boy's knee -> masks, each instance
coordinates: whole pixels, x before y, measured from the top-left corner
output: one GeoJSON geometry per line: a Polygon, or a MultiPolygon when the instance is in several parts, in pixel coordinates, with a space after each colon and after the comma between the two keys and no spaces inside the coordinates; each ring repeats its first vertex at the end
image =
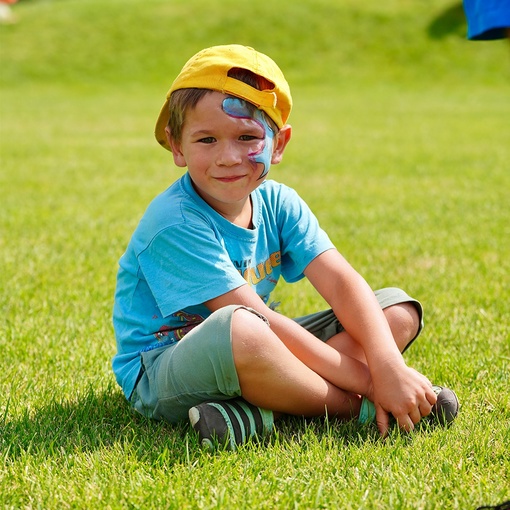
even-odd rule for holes
{"type": "Polygon", "coordinates": [[[420,327],[420,317],[415,305],[411,302],[407,302],[394,305],[389,307],[384,310],[387,319],[395,339],[401,348],[405,348],[409,342],[415,338],[419,331],[420,327]]]}
{"type": "Polygon", "coordinates": [[[233,315],[233,321],[238,321],[251,322],[255,324],[259,324],[259,323],[263,324],[268,325],[268,320],[261,314],[253,309],[244,307],[245,306],[240,306],[234,310],[233,315]]]}
{"type": "Polygon", "coordinates": [[[251,361],[256,357],[260,357],[263,352],[267,350],[267,343],[272,341],[273,334],[266,319],[262,316],[255,312],[245,308],[239,308],[234,311],[232,318],[231,335],[233,352],[236,365],[240,363],[244,360],[251,361]]]}
{"type": "Polygon", "coordinates": [[[231,329],[232,338],[243,338],[247,339],[251,337],[256,338],[263,332],[269,330],[267,319],[253,310],[245,308],[238,308],[233,312],[232,321],[232,331],[231,329]]]}

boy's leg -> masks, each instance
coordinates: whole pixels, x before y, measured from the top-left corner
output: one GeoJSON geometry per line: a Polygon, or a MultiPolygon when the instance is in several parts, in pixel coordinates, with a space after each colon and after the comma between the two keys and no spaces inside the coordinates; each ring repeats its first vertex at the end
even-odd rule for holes
{"type": "Polygon", "coordinates": [[[289,350],[272,330],[264,319],[246,308],[237,308],[232,315],[231,331],[232,351],[243,401],[237,399],[218,402],[205,402],[191,408],[189,413],[190,421],[199,434],[202,444],[211,447],[216,440],[232,449],[247,438],[265,431],[267,427],[248,423],[257,419],[261,422],[269,409],[276,414],[288,414],[308,416],[319,416],[327,414],[341,418],[351,418],[358,415],[361,403],[360,396],[342,390],[321,377],[302,362],[289,350]]]}
{"type": "MultiPolygon", "coordinates": [[[[420,333],[423,326],[423,310],[421,304],[402,290],[397,288],[383,288],[374,292],[386,317],[398,347],[402,353],[407,349],[420,333]]],[[[297,318],[294,320],[316,336],[341,352],[366,363],[365,355],[360,345],[348,334],[344,330],[332,310],[329,310],[297,318]]]]}
{"type": "MultiPolygon", "coordinates": [[[[415,306],[409,302],[393,305],[383,310],[393,335],[394,340],[401,352],[405,351],[418,335],[420,322],[419,314],[415,306]]],[[[339,351],[354,358],[366,363],[366,359],[365,354],[359,343],[354,340],[347,332],[343,331],[328,340],[327,343],[339,351]]]]}
{"type": "Polygon", "coordinates": [[[326,414],[343,418],[351,418],[359,413],[360,397],[340,389],[323,378],[294,356],[267,324],[257,316],[244,309],[237,309],[232,320],[232,348],[237,372],[243,397],[253,404],[279,413],[308,416],[320,416],[326,414]]]}
{"type": "MultiPolygon", "coordinates": [[[[328,415],[349,418],[359,413],[360,398],[335,386],[311,369],[292,354],[265,322],[255,315],[240,308],[234,314],[232,321],[232,349],[243,398],[256,405],[282,413],[309,416],[324,415],[327,409],[328,415]]],[[[419,333],[421,319],[421,305],[399,289],[391,288],[376,292],[377,298],[393,323],[393,329],[401,341],[402,349],[419,333]],[[389,308],[401,304],[401,308],[389,308]]],[[[346,355],[349,349],[359,356],[360,361],[364,361],[364,354],[357,343],[345,331],[335,335],[326,343],[346,355]]],[[[327,323],[331,321],[327,314],[318,314],[311,319],[313,323],[319,317],[320,327],[331,330],[327,323]]],[[[334,330],[339,332],[343,329],[335,318],[334,330]]],[[[295,320],[306,328],[306,320],[295,320]]]]}
{"type": "MultiPolygon", "coordinates": [[[[173,371],[195,353],[208,372],[214,373],[214,377],[207,376],[197,385],[194,375],[199,372],[198,367],[191,371],[176,370],[188,380],[185,384],[181,381],[179,385],[188,387],[186,395],[180,393],[179,398],[187,402],[200,396],[200,402],[190,407],[189,418],[203,445],[211,447],[217,442],[233,449],[237,445],[256,435],[260,436],[271,430],[274,417],[273,412],[312,416],[325,414],[326,410],[332,416],[350,418],[358,414],[361,401],[360,397],[341,390],[322,378],[296,358],[272,331],[264,317],[247,308],[234,306],[223,309],[215,313],[214,322],[208,319],[209,323],[199,333],[191,337],[195,344],[183,343],[159,363],[158,368],[160,375],[173,367],[173,371]],[[212,370],[208,369],[197,349],[205,349],[209,339],[204,339],[204,332],[214,332],[214,344],[228,343],[228,349],[221,348],[222,356],[213,363],[212,370]],[[190,391],[189,384],[204,388],[204,381],[214,389],[208,391],[212,398],[204,398],[202,393],[190,391]],[[227,393],[223,380],[236,380],[227,393]],[[242,393],[243,398],[228,398],[242,393]],[[230,318],[229,328],[224,326],[230,318]],[[221,385],[221,391],[214,388],[221,385]]],[[[171,397],[159,401],[155,414],[165,414],[166,419],[176,411],[168,409],[168,401],[175,409],[175,399],[171,397]]],[[[172,382],[170,393],[179,393],[172,382]]]]}

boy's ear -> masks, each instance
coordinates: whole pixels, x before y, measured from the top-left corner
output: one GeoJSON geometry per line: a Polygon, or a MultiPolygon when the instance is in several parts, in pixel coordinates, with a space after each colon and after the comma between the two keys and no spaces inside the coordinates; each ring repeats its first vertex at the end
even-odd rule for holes
{"type": "Polygon", "coordinates": [[[186,167],[187,165],[183,154],[181,150],[181,145],[175,141],[171,135],[170,129],[167,127],[165,127],[165,132],[167,139],[168,143],[172,149],[172,153],[175,165],[179,167],[186,167]]]}
{"type": "Polygon", "coordinates": [[[271,164],[279,164],[282,160],[284,151],[287,144],[291,140],[292,129],[289,124],[285,124],[280,130],[275,139],[275,143],[271,160],[271,164]]]}

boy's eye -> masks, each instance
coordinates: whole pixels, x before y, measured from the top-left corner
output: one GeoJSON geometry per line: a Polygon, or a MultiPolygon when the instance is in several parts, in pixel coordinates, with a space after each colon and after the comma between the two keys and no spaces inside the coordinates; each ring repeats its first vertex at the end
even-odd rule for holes
{"type": "Polygon", "coordinates": [[[239,140],[244,141],[251,141],[255,139],[259,139],[259,137],[252,135],[241,135],[239,138],[239,140]]]}
{"type": "Polygon", "coordinates": [[[215,140],[215,138],[213,137],[205,137],[198,140],[199,143],[210,144],[214,142],[215,140]]]}

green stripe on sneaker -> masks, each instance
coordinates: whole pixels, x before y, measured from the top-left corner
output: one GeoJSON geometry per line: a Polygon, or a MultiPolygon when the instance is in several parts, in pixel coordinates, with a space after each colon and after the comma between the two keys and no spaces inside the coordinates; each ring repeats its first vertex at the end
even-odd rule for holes
{"type": "Polygon", "coordinates": [[[363,424],[367,424],[373,422],[376,416],[376,412],[374,404],[365,397],[362,398],[362,399],[359,417],[358,418],[358,423],[363,424]]]}
{"type": "Polygon", "coordinates": [[[257,431],[257,429],[254,416],[252,411],[245,401],[239,400],[235,403],[240,407],[241,407],[245,414],[249,422],[248,438],[249,437],[251,437],[255,435],[257,431]]]}
{"type": "Polygon", "coordinates": [[[236,445],[234,427],[228,414],[224,407],[224,402],[223,404],[219,403],[211,402],[207,404],[217,409],[222,415],[226,423],[229,433],[229,445],[231,449],[235,449],[236,445]]]}
{"type": "Polygon", "coordinates": [[[248,427],[247,419],[249,421],[250,431],[249,436],[251,437],[256,434],[261,435],[272,432],[274,421],[274,416],[272,411],[261,408],[247,402],[247,401],[240,399],[236,399],[234,402],[244,410],[247,420],[244,420],[245,427],[248,427]]]}
{"type": "Polygon", "coordinates": [[[272,431],[274,422],[274,416],[272,411],[261,408],[258,408],[259,411],[263,422],[263,429],[264,433],[268,433],[272,431]]]}
{"type": "Polygon", "coordinates": [[[224,402],[224,404],[231,412],[234,416],[237,421],[237,427],[234,426],[234,429],[239,431],[239,437],[234,437],[234,441],[238,444],[242,444],[246,442],[246,432],[243,420],[236,406],[229,402],[224,402]]]}

